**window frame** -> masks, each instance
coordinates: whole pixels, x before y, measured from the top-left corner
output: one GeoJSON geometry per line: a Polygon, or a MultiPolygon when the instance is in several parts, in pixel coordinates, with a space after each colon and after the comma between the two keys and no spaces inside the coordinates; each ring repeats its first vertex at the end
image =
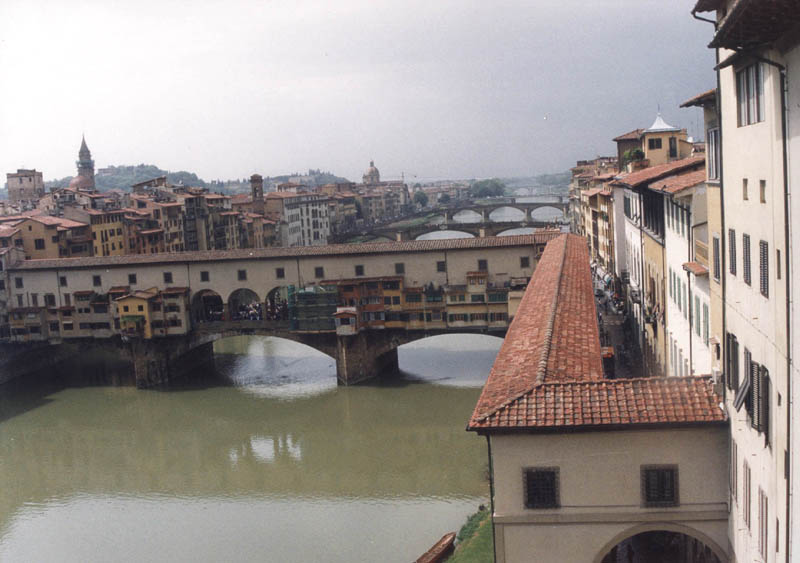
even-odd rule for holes
{"type": "Polygon", "coordinates": [[[560,502],[560,467],[547,466],[549,467],[522,467],[523,489],[523,505],[525,509],[532,510],[540,510],[557,509],[561,507],[560,502]],[[529,484],[533,474],[552,474],[552,480],[553,497],[551,502],[531,503],[529,484]]]}
{"type": "Polygon", "coordinates": [[[644,508],[659,508],[680,506],[679,479],[679,469],[677,464],[648,464],[640,466],[641,500],[641,506],[644,508]],[[662,499],[652,500],[648,498],[648,492],[649,488],[648,475],[652,472],[672,472],[672,484],[673,494],[671,499],[662,499]]]}

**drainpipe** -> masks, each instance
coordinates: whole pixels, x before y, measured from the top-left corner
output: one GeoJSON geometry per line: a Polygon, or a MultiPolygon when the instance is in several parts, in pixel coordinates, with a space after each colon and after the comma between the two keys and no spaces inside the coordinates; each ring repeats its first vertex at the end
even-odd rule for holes
{"type": "Polygon", "coordinates": [[[491,444],[490,435],[486,435],[487,442],[489,465],[490,502],[490,517],[492,524],[492,530],[493,556],[493,561],[497,561],[496,543],[495,536],[496,532],[494,526],[494,500],[495,496],[494,491],[494,487],[493,466],[491,444]]]}
{"type": "Polygon", "coordinates": [[[687,277],[688,294],[687,295],[688,299],[687,310],[688,308],[689,332],[689,375],[694,375],[693,360],[693,346],[692,342],[693,338],[693,332],[692,328],[693,318],[696,312],[692,305],[693,301],[692,297],[691,280],[691,274],[687,269],[686,273],[687,277]]]}
{"type": "MultiPolygon", "coordinates": [[[[640,236],[640,258],[639,262],[640,270],[640,314],[641,318],[640,329],[640,352],[645,353],[645,348],[646,332],[644,318],[645,287],[644,270],[643,224],[643,219],[644,209],[641,192],[638,190],[639,208],[639,214],[638,225],[640,236]]],[[[644,371],[643,376],[648,378],[648,371],[647,358],[644,356],[643,369],[644,371]]]]}

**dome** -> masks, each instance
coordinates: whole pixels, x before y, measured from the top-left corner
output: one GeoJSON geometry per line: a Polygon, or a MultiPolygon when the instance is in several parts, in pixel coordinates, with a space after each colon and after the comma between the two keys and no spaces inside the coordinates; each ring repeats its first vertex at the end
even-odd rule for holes
{"type": "Polygon", "coordinates": [[[94,183],[92,179],[84,176],[78,175],[71,180],[69,184],[69,188],[78,190],[82,189],[85,190],[90,189],[94,189],[94,183]]]}
{"type": "Polygon", "coordinates": [[[370,160],[370,165],[363,176],[363,184],[376,184],[380,182],[380,174],[378,169],[374,165],[374,161],[370,160]]]}

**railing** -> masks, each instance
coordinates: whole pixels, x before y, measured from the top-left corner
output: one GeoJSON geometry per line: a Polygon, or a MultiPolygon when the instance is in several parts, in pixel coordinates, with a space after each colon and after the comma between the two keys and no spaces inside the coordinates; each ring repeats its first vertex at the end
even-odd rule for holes
{"type": "Polygon", "coordinates": [[[695,260],[699,263],[707,267],[709,266],[708,255],[708,244],[699,240],[695,240],[695,260]]]}

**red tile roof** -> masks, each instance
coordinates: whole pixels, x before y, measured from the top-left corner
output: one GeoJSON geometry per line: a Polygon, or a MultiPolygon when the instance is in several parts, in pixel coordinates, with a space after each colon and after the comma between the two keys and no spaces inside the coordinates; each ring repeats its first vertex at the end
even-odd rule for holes
{"type": "Polygon", "coordinates": [[[708,275],[709,271],[707,267],[699,263],[694,261],[690,261],[683,264],[684,270],[690,272],[696,276],[703,276],[708,275]]]}
{"type": "Polygon", "coordinates": [[[525,429],[529,431],[563,431],[567,429],[607,429],[611,427],[681,425],[725,422],[725,414],[718,406],[722,399],[714,392],[711,376],[688,376],[681,377],[643,378],[548,384],[538,386],[514,401],[492,413],[488,418],[470,423],[470,429],[484,432],[493,429],[525,429]]]}
{"type": "Polygon", "coordinates": [[[717,406],[722,399],[713,391],[709,377],[604,380],[588,252],[585,241],[576,235],[561,235],[548,244],[525,293],[468,425],[468,429],[483,433],[511,431],[562,431],[566,428],[608,428],[612,426],[716,423],[724,421],[724,413],[717,406]]]}
{"type": "Polygon", "coordinates": [[[615,142],[630,140],[638,140],[641,136],[645,129],[636,129],[622,135],[616,137],[611,140],[615,142]]]}
{"type": "Polygon", "coordinates": [[[715,101],[716,91],[716,87],[707,91],[697,95],[682,103],[679,107],[684,108],[694,106],[699,106],[701,107],[708,103],[715,101]]]}
{"type": "Polygon", "coordinates": [[[498,355],[474,412],[470,425],[477,423],[545,381],[572,381],[601,379],[602,371],[599,337],[586,241],[575,235],[563,234],[551,241],[547,246],[536,268],[498,355]]]}
{"type": "Polygon", "coordinates": [[[583,191],[582,194],[583,195],[587,197],[593,197],[593,196],[598,194],[603,191],[604,187],[596,187],[598,188],[594,188],[587,190],[583,191]]]}
{"type": "Polygon", "coordinates": [[[664,178],[651,183],[648,187],[652,190],[657,191],[661,191],[672,194],[678,193],[684,190],[700,184],[706,181],[706,172],[704,168],[697,169],[664,178]]]}
{"type": "Polygon", "coordinates": [[[674,175],[683,170],[701,167],[705,161],[705,156],[696,156],[642,169],[626,175],[613,184],[634,187],[638,187],[668,176],[674,175]]]}
{"type": "Polygon", "coordinates": [[[552,239],[560,235],[559,231],[550,230],[524,235],[493,237],[394,242],[377,242],[296,247],[275,247],[259,249],[242,249],[215,251],[170,252],[151,254],[121,255],[117,256],[24,260],[13,268],[17,270],[61,269],[124,266],[139,264],[183,263],[234,260],[291,258],[313,256],[338,256],[393,253],[407,253],[492,248],[515,247],[545,244],[552,239]]]}

